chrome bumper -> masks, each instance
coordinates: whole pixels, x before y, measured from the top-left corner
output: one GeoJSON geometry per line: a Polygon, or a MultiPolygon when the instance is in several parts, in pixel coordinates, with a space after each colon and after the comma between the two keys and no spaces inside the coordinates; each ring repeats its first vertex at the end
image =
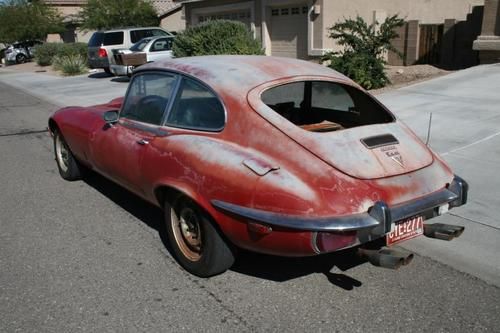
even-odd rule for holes
{"type": "Polygon", "coordinates": [[[335,217],[311,218],[300,216],[275,213],[241,206],[217,200],[210,201],[214,207],[226,213],[271,226],[297,230],[317,232],[341,232],[358,231],[358,237],[362,243],[382,236],[390,232],[392,223],[417,215],[424,215],[427,219],[439,215],[438,208],[443,205],[449,204],[449,208],[457,207],[465,204],[467,200],[468,185],[461,177],[455,176],[454,180],[448,187],[421,198],[390,207],[384,202],[378,201],[367,212],[347,216],[335,217]]]}

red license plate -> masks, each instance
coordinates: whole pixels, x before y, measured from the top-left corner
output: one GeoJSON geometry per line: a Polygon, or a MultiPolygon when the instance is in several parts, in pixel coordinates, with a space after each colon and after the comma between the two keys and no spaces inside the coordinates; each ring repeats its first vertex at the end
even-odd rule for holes
{"type": "Polygon", "coordinates": [[[414,238],[423,234],[423,228],[424,218],[421,216],[417,216],[397,223],[393,226],[393,230],[386,235],[386,241],[387,245],[391,245],[410,239],[414,238]]]}

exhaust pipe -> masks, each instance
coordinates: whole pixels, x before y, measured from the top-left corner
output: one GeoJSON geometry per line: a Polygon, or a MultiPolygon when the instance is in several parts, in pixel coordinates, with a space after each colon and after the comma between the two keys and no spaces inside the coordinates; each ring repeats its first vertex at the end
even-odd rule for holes
{"type": "Polygon", "coordinates": [[[358,248],[358,256],[363,259],[378,267],[382,267],[392,269],[397,269],[403,265],[407,265],[411,262],[413,258],[413,254],[409,252],[390,249],[388,248],[376,249],[372,249],[358,248]]]}
{"type": "Polygon", "coordinates": [[[433,224],[424,224],[424,234],[426,237],[440,239],[449,241],[460,236],[463,232],[465,228],[461,226],[452,225],[437,223],[433,224]]]}

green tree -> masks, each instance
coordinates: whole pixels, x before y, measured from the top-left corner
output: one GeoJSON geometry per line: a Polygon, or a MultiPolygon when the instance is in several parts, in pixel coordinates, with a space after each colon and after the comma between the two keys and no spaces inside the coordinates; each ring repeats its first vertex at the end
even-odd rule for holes
{"type": "Polygon", "coordinates": [[[81,21],[81,27],[86,30],[97,30],[133,26],[159,26],[159,20],[158,15],[151,3],[143,0],[89,0],[80,13],[79,17],[81,21]]]}
{"type": "Polygon", "coordinates": [[[331,52],[325,55],[323,60],[329,62],[330,67],[346,75],[367,89],[374,89],[382,87],[390,82],[385,74],[384,67],[386,63],[384,56],[387,51],[392,51],[401,56],[400,52],[392,46],[391,41],[399,35],[394,30],[404,24],[404,20],[395,15],[388,17],[382,24],[376,23],[369,25],[359,16],[354,19],[347,19],[343,22],[337,23],[328,29],[329,33],[329,37],[334,39],[339,45],[343,46],[343,50],[339,52],[331,52]]]}
{"type": "Polygon", "coordinates": [[[173,52],[176,57],[224,54],[239,54],[248,55],[255,54],[259,55],[263,53],[260,43],[255,39],[245,24],[236,21],[224,20],[215,20],[203,23],[187,29],[176,36],[172,48],[173,52]]]}
{"type": "Polygon", "coordinates": [[[42,1],[36,0],[31,1],[25,0],[11,0],[4,2],[0,2],[0,42],[11,43],[15,41],[34,39],[45,39],[48,33],[59,33],[65,30],[62,18],[55,9],[46,5],[42,1]]]}

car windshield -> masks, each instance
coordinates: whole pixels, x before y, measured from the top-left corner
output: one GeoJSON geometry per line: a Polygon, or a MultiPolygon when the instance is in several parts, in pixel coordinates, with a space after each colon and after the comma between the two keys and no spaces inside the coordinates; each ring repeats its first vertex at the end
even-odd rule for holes
{"type": "Polygon", "coordinates": [[[142,51],[145,47],[151,40],[153,38],[143,38],[138,42],[133,45],[130,49],[132,51],[142,51]]]}
{"type": "Polygon", "coordinates": [[[277,113],[302,129],[315,132],[327,132],[371,124],[386,123],[394,121],[393,116],[367,94],[351,86],[329,81],[298,81],[277,86],[264,91],[261,97],[263,102],[277,113]]]}

